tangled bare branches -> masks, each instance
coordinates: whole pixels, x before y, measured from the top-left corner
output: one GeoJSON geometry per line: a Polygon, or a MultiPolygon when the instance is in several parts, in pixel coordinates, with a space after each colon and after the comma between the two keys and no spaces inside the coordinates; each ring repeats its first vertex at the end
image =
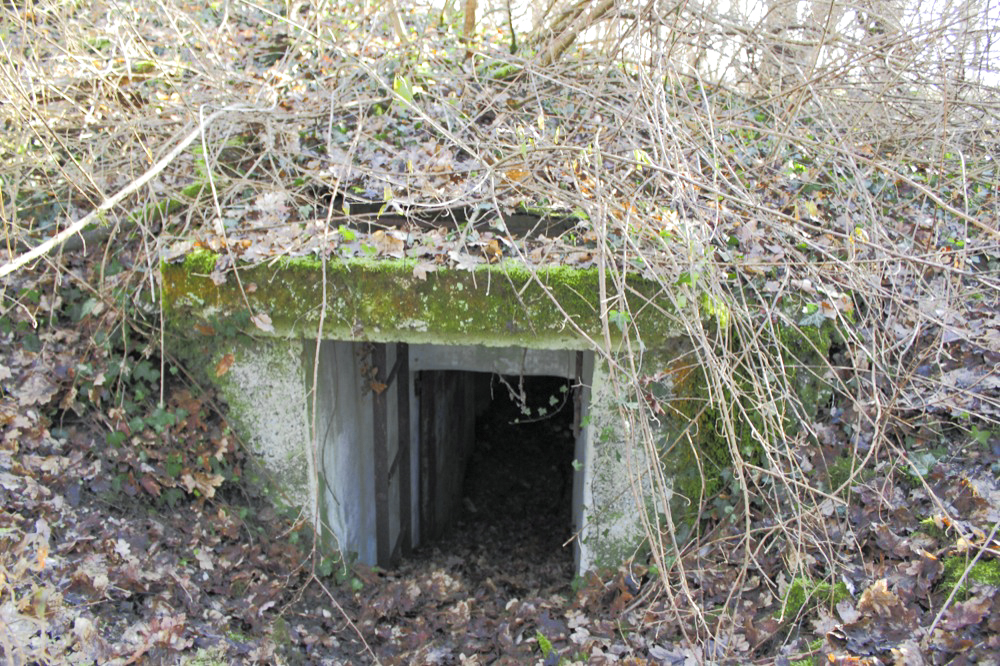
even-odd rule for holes
{"type": "MultiPolygon", "coordinates": [[[[989,3],[965,0],[919,14],[908,5],[772,2],[718,11],[703,3],[580,2],[536,12],[543,20],[522,40],[514,35],[516,12],[510,5],[484,7],[478,43],[461,38],[457,15],[416,6],[294,5],[288,12],[243,1],[191,16],[175,3],[121,3],[94,13],[62,3],[4,4],[0,67],[0,207],[5,243],[4,277],[75,235],[108,251],[116,234],[138,238],[146,258],[136,270],[198,241],[250,262],[284,255],[362,252],[336,231],[346,225],[359,232],[447,230],[458,256],[481,260],[491,240],[529,267],[563,262],[601,270],[604,338],[591,341],[612,372],[626,432],[636,440],[635,498],[653,492],[662,517],[647,516],[647,537],[675,620],[694,642],[717,640],[734,625],[703,616],[690,554],[714,548],[740,567],[739,585],[781,552],[790,572],[837,578],[839,549],[852,537],[846,520],[834,536],[829,525],[867,469],[892,457],[906,472],[915,466],[903,442],[930,429],[947,438],[964,427],[995,427],[1000,420],[998,329],[998,62],[989,3]],[[628,324],[638,308],[671,311],[692,343],[687,363],[703,372],[716,431],[733,464],[728,485],[689,499],[707,529],[678,537],[656,403],[646,399],[650,378],[640,365],[644,342],[628,324]],[[819,364],[802,365],[808,349],[789,351],[784,331],[827,323],[838,331],[819,364]],[[850,471],[836,479],[808,474],[818,459],[806,449],[841,446],[835,432],[848,432],[850,471]],[[662,285],[661,302],[639,301],[624,277],[632,271],[662,285]],[[823,404],[803,404],[794,378],[805,374],[824,385],[823,404]],[[705,304],[725,304],[727,326],[706,324],[705,304]]],[[[3,308],[18,303],[4,285],[3,308]]],[[[379,255],[396,250],[372,240],[379,255]]]]}

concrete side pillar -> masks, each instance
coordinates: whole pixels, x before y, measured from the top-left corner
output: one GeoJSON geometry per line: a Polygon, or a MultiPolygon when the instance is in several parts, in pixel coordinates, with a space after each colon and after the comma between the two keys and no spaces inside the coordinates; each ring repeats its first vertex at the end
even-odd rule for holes
{"type": "Polygon", "coordinates": [[[620,397],[616,395],[610,380],[606,364],[598,359],[594,366],[591,382],[589,406],[589,426],[586,430],[583,459],[578,458],[584,465],[583,487],[580,493],[582,523],[580,560],[578,570],[583,571],[593,568],[615,567],[628,558],[645,536],[642,520],[636,505],[631,473],[642,468],[645,463],[645,452],[634,443],[631,450],[626,448],[635,439],[624,431],[618,410],[620,397]]]}
{"type": "Polygon", "coordinates": [[[234,359],[228,371],[218,380],[221,393],[228,404],[230,418],[270,480],[279,491],[279,499],[297,507],[306,507],[309,512],[314,505],[314,470],[310,453],[310,433],[308,417],[306,377],[301,340],[256,340],[236,346],[233,351],[234,359]]]}

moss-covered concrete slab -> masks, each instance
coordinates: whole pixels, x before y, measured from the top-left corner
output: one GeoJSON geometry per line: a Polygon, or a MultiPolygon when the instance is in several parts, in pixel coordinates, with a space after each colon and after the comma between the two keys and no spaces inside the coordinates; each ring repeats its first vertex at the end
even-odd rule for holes
{"type": "MultiPolygon", "coordinates": [[[[255,332],[248,315],[267,314],[278,337],[316,337],[322,315],[324,338],[333,339],[497,346],[518,345],[533,348],[590,349],[593,341],[603,339],[600,320],[600,277],[597,269],[579,270],[567,267],[529,269],[513,260],[466,270],[442,267],[417,277],[414,260],[332,260],[324,264],[316,259],[284,259],[271,264],[242,267],[234,272],[214,272],[219,256],[206,252],[195,252],[180,263],[165,263],[161,269],[168,322],[184,326],[194,319],[255,332]]],[[[630,304],[608,303],[608,309],[638,313],[627,323],[641,331],[644,343],[650,347],[677,334],[680,329],[659,284],[629,275],[630,304]]]]}

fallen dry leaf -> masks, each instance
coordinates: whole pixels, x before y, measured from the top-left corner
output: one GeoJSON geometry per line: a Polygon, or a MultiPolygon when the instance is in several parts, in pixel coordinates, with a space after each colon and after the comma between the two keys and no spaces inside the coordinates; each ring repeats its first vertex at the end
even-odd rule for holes
{"type": "Polygon", "coordinates": [[[274,333],[274,329],[271,318],[265,313],[259,313],[252,316],[251,320],[259,330],[269,333],[274,333]]]}
{"type": "Polygon", "coordinates": [[[422,281],[425,281],[428,273],[436,271],[437,267],[434,262],[426,261],[422,261],[415,266],[412,273],[414,277],[422,281]]]}
{"type": "Polygon", "coordinates": [[[228,373],[234,361],[234,355],[230,353],[223,356],[216,365],[215,372],[216,377],[221,377],[228,373]]]}
{"type": "Polygon", "coordinates": [[[45,405],[51,400],[58,390],[58,386],[51,381],[45,376],[39,373],[32,373],[24,382],[18,390],[16,394],[19,402],[22,406],[45,405]]]}
{"type": "Polygon", "coordinates": [[[371,239],[378,253],[396,258],[402,258],[404,255],[406,233],[394,230],[387,231],[377,230],[372,234],[371,239]]]}
{"type": "Polygon", "coordinates": [[[215,489],[224,482],[224,476],[217,474],[207,474],[196,472],[185,474],[181,477],[181,481],[184,485],[188,493],[193,493],[196,489],[203,497],[211,499],[215,494],[215,489]]]}
{"type": "Polygon", "coordinates": [[[858,603],[858,610],[863,613],[868,612],[872,612],[879,616],[886,617],[892,614],[892,609],[900,604],[899,598],[893,592],[889,590],[886,579],[879,579],[862,593],[861,597],[858,603]]]}
{"type": "Polygon", "coordinates": [[[525,181],[531,176],[531,172],[524,169],[514,168],[503,171],[503,173],[506,180],[513,183],[517,183],[525,181]]]}
{"type": "Polygon", "coordinates": [[[483,250],[489,263],[494,263],[502,258],[502,249],[499,243],[496,239],[492,239],[484,246],[483,250]]]}
{"type": "Polygon", "coordinates": [[[140,485],[151,495],[155,497],[159,497],[161,493],[160,487],[153,477],[147,474],[140,478],[140,485]]]}
{"type": "Polygon", "coordinates": [[[990,599],[975,597],[966,601],[955,603],[948,611],[940,626],[945,630],[954,631],[979,624],[984,617],[992,610],[992,603],[990,599]]]}

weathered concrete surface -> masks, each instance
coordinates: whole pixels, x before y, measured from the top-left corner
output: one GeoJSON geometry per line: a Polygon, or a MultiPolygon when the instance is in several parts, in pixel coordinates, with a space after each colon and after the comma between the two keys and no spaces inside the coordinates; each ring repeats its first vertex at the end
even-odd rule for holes
{"type": "Polygon", "coordinates": [[[309,446],[310,432],[307,415],[308,397],[301,342],[276,339],[245,339],[238,344],[228,345],[220,349],[217,358],[212,359],[214,366],[224,354],[233,354],[233,361],[228,371],[217,379],[221,391],[229,406],[229,416],[258,460],[281,490],[281,499],[293,506],[312,507],[316,498],[313,480],[315,470],[309,446]]]}
{"type": "MultiPolygon", "coordinates": [[[[538,349],[591,349],[602,336],[599,302],[599,276],[596,269],[576,270],[565,267],[540,268],[533,271],[513,261],[478,266],[472,271],[444,268],[426,274],[425,280],[413,275],[417,264],[411,260],[330,260],[326,265],[314,259],[291,259],[239,269],[239,282],[231,275],[214,274],[225,282],[217,285],[212,277],[219,256],[198,251],[182,262],[161,266],[165,309],[170,319],[193,317],[204,321],[229,320],[246,332],[255,332],[247,314],[267,314],[277,336],[391,342],[403,340],[413,343],[528,347],[538,349]],[[323,300],[325,274],[326,294],[322,333],[319,329],[323,300]]],[[[630,276],[628,282],[633,291],[631,306],[647,346],[654,346],[682,331],[658,284],[630,276]]]]}
{"type": "Polygon", "coordinates": [[[629,558],[643,539],[644,531],[638,508],[643,505],[638,499],[632,482],[633,474],[640,469],[638,465],[644,458],[644,452],[623,429],[623,424],[619,416],[619,399],[610,381],[607,366],[599,361],[595,366],[590,386],[589,411],[589,433],[586,450],[585,467],[588,471],[583,500],[589,518],[583,525],[580,537],[582,548],[588,553],[587,564],[591,567],[614,567],[629,558]]]}

